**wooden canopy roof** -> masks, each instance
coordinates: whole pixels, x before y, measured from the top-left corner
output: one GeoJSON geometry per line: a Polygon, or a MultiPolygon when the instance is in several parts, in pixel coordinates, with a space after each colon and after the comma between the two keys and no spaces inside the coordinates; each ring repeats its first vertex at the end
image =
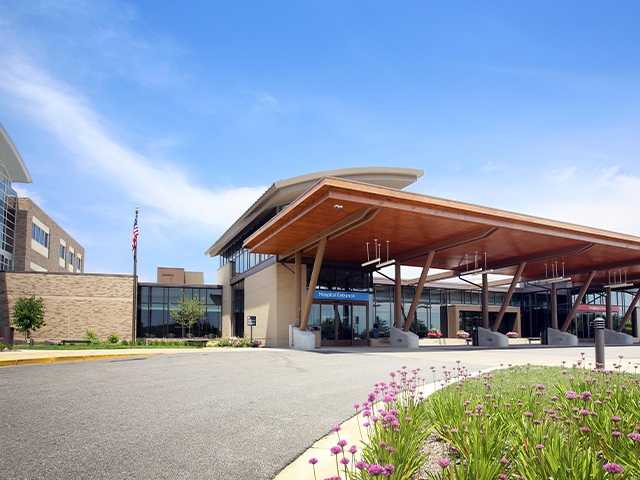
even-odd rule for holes
{"type": "Polygon", "coordinates": [[[562,222],[336,178],[323,178],[245,241],[245,246],[253,252],[275,254],[284,260],[300,250],[307,255],[313,253],[320,238],[328,237],[324,260],[361,263],[367,260],[366,241],[373,255],[374,238],[382,243],[382,261],[386,260],[386,246],[389,241],[390,258],[404,265],[422,266],[429,250],[437,251],[431,267],[463,272],[474,268],[477,257],[482,268],[486,251],[487,267],[496,273],[513,274],[521,262],[528,262],[522,274],[522,280],[538,280],[550,275],[551,264],[564,265],[565,274],[579,284],[591,271],[598,271],[594,282],[609,283],[612,273],[625,276],[629,280],[640,280],[640,237],[562,222]]]}

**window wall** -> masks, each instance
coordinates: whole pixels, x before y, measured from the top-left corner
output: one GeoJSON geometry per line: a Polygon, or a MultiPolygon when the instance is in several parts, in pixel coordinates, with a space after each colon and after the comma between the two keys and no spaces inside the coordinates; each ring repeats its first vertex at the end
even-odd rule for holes
{"type": "MultiPolygon", "coordinates": [[[[191,328],[191,337],[220,337],[221,331],[222,287],[187,287],[161,286],[157,284],[140,284],[138,288],[138,301],[137,334],[138,338],[178,338],[183,336],[183,327],[175,323],[170,314],[172,308],[176,308],[183,299],[197,298],[205,308],[204,316],[191,328]]],[[[188,333],[185,328],[184,335],[188,333]]]]}

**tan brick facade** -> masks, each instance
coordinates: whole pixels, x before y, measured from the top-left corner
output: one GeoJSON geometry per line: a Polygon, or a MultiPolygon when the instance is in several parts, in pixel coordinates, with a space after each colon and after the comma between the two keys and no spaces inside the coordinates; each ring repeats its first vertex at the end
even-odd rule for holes
{"type": "MultiPolygon", "coordinates": [[[[123,339],[131,339],[131,330],[133,307],[133,277],[128,275],[20,272],[0,272],[0,327],[6,325],[9,320],[16,299],[33,295],[43,298],[45,306],[45,326],[32,335],[35,340],[39,341],[51,339],[83,339],[88,328],[94,330],[101,339],[105,339],[112,334],[116,334],[123,339]]],[[[20,334],[16,331],[16,339],[20,338],[20,334]]]]}
{"type": "Polygon", "coordinates": [[[86,261],[84,248],[52,219],[36,204],[29,198],[21,197],[17,199],[18,205],[16,216],[14,259],[14,270],[20,272],[25,271],[42,270],[50,272],[84,272],[85,261],[86,261]],[[45,247],[39,244],[32,244],[32,226],[34,222],[38,225],[43,224],[49,231],[49,246],[45,247]],[[60,258],[60,244],[65,245],[65,259],[60,258]],[[74,260],[72,265],[69,256],[70,251],[74,253],[74,260]],[[80,268],[75,264],[78,257],[80,261],[80,268]]]}

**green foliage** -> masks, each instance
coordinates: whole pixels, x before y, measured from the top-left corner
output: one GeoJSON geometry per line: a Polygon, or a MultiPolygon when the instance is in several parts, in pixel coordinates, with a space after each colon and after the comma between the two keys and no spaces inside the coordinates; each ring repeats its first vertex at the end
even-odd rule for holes
{"type": "Polygon", "coordinates": [[[570,480],[611,478],[603,468],[603,463],[612,462],[624,467],[624,478],[640,478],[640,443],[629,438],[628,434],[637,431],[640,413],[640,381],[637,376],[610,372],[604,373],[581,368],[557,369],[538,367],[520,367],[472,379],[450,386],[428,398],[424,404],[434,431],[449,446],[452,464],[431,478],[438,479],[494,479],[503,474],[505,478],[570,480]]]}
{"type": "Polygon", "coordinates": [[[25,340],[29,343],[31,331],[36,331],[45,325],[44,317],[45,311],[43,299],[39,297],[32,296],[30,297],[24,297],[17,299],[13,311],[13,317],[12,322],[15,328],[25,334],[25,340]]]}
{"type": "Polygon", "coordinates": [[[3,343],[4,342],[0,342],[0,352],[4,351],[5,350],[10,350],[12,349],[12,345],[3,343]]]}
{"type": "Polygon", "coordinates": [[[118,344],[120,341],[120,337],[116,334],[111,334],[108,338],[108,342],[112,344],[118,344]]]}
{"type": "Polygon", "coordinates": [[[249,338],[241,337],[226,337],[208,341],[206,345],[208,347],[228,347],[237,348],[258,347],[262,344],[259,340],[255,340],[251,341],[249,338]]]}
{"type": "Polygon", "coordinates": [[[190,335],[190,328],[203,317],[205,313],[205,306],[197,299],[193,298],[183,300],[175,307],[170,310],[171,317],[175,322],[183,327],[187,327],[190,335]]]}
{"type": "Polygon", "coordinates": [[[91,329],[87,329],[85,333],[85,339],[89,341],[90,344],[98,344],[101,342],[100,341],[95,331],[91,329]]]}

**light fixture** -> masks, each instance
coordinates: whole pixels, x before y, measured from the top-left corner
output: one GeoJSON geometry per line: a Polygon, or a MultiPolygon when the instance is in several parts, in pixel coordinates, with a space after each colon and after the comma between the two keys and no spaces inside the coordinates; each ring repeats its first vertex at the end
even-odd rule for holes
{"type": "Polygon", "coordinates": [[[604,288],[612,289],[627,288],[632,287],[635,285],[632,283],[613,283],[615,284],[610,284],[604,285],[604,288]]]}
{"type": "Polygon", "coordinates": [[[377,264],[379,263],[381,259],[379,257],[362,263],[361,266],[364,267],[371,265],[377,264]]]}
{"type": "Polygon", "coordinates": [[[342,209],[343,207],[343,205],[341,204],[337,204],[337,203],[332,206],[336,209],[342,209]]]}
{"type": "Polygon", "coordinates": [[[560,277],[546,278],[544,279],[528,281],[527,283],[535,285],[541,285],[558,283],[569,282],[571,281],[571,277],[564,277],[560,277]]]}
{"type": "Polygon", "coordinates": [[[378,268],[382,268],[391,265],[395,264],[395,259],[391,259],[384,262],[379,263],[375,266],[378,268]]]}
{"type": "Polygon", "coordinates": [[[489,269],[478,268],[474,269],[459,273],[459,277],[463,276],[476,275],[489,274],[494,272],[494,269],[489,269]]]}

